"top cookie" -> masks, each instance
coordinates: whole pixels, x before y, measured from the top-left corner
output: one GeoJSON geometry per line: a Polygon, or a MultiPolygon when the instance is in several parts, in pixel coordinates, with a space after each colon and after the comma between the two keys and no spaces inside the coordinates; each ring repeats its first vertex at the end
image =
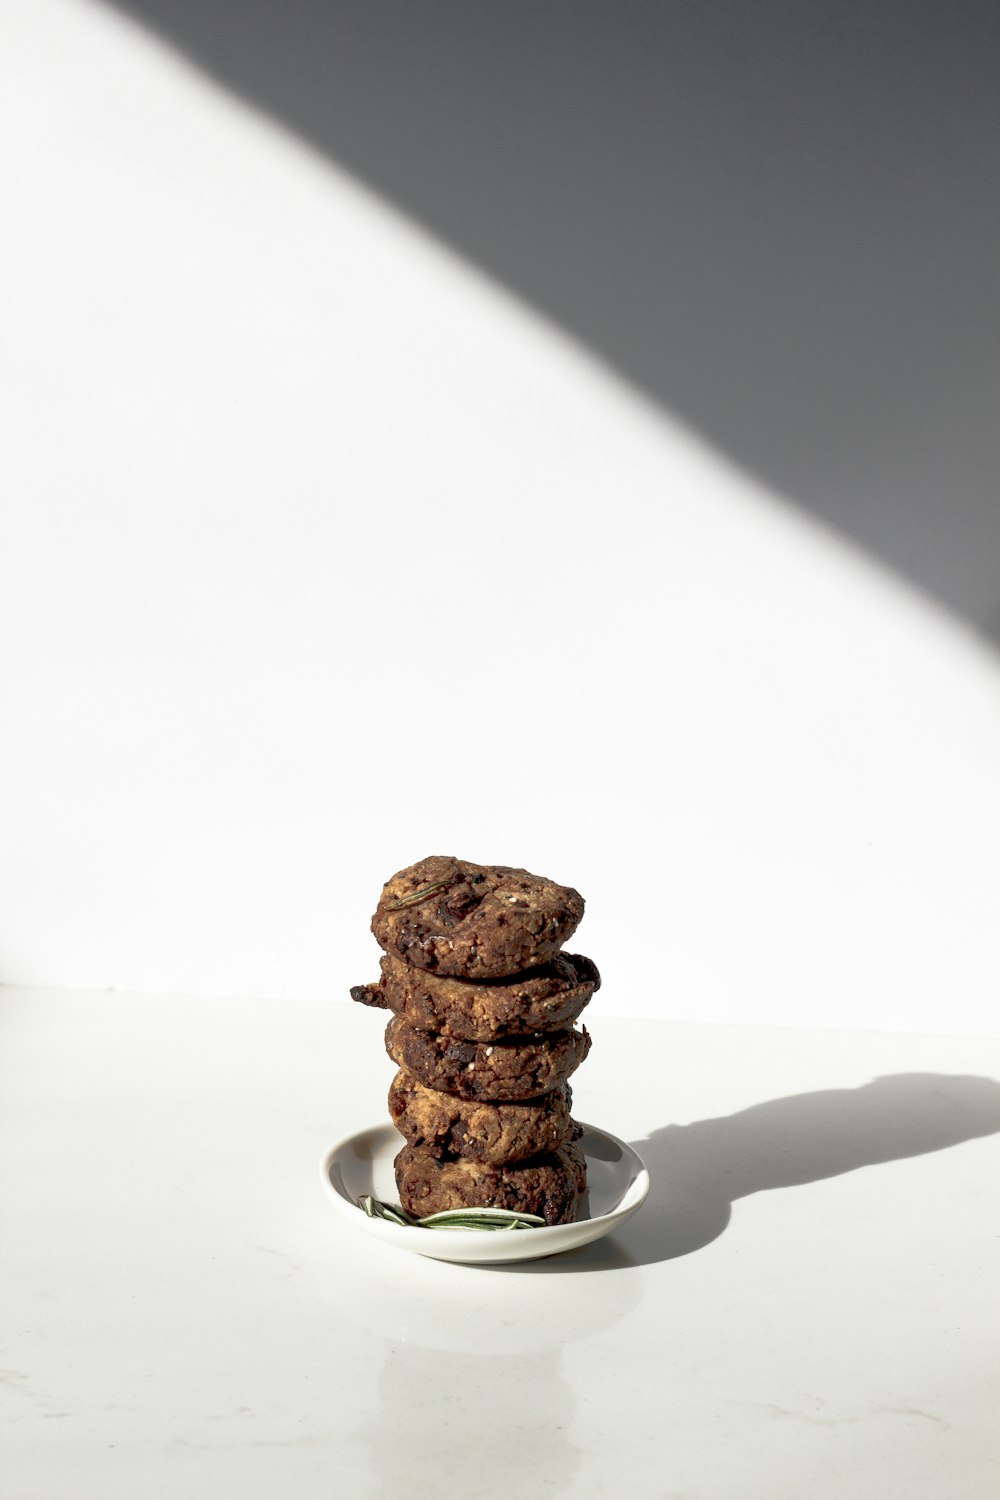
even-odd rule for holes
{"type": "Polygon", "coordinates": [[[450,977],[484,979],[504,977],[549,961],[572,934],[582,918],[585,903],[579,893],[521,869],[501,866],[481,866],[449,856],[431,856],[396,874],[386,883],[371,923],[375,937],[384,950],[419,968],[450,977]]]}

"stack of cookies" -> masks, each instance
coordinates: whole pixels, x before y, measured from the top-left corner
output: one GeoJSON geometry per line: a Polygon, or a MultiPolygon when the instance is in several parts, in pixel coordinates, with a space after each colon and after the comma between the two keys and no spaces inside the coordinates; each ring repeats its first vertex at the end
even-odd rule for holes
{"type": "Polygon", "coordinates": [[[402,1208],[415,1217],[466,1207],[493,1207],[542,1216],[549,1225],[573,1221],[586,1186],[585,1161],[575,1142],[581,1131],[571,1117],[569,1078],[590,1051],[589,1034],[573,1025],[601,981],[591,960],[559,951],[583,916],[584,902],[578,893],[520,869],[478,865],[446,856],[432,856],[396,874],[385,884],[371,927],[384,952],[379,983],[352,988],[353,999],[394,1012],[386,1031],[386,1050],[399,1069],[389,1091],[389,1114],[407,1142],[394,1163],[402,1208]]]}

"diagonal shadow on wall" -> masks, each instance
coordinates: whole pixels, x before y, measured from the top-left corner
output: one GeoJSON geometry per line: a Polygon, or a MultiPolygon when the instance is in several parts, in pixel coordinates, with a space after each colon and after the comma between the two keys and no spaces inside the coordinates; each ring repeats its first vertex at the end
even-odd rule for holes
{"type": "Polygon", "coordinates": [[[1000,12],[989,0],[805,0],[699,0],[550,0],[537,5],[486,0],[116,0],[229,87],[281,120],[556,321],[739,464],[924,588],[1000,642],[1000,314],[996,269],[1000,261],[1000,92],[995,88],[1000,12]]]}

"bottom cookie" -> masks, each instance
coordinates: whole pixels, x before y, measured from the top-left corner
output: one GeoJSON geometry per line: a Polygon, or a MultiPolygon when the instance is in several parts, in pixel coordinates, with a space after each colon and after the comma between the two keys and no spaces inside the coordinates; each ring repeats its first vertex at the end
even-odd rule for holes
{"type": "Polygon", "coordinates": [[[395,1159],[395,1176],[402,1206],[413,1217],[424,1217],[437,1212],[467,1207],[495,1207],[539,1215],[550,1225],[574,1222],[586,1185],[586,1165],[581,1151],[571,1144],[557,1150],[511,1166],[490,1165],[465,1159],[441,1161],[426,1147],[405,1146],[395,1159]]]}

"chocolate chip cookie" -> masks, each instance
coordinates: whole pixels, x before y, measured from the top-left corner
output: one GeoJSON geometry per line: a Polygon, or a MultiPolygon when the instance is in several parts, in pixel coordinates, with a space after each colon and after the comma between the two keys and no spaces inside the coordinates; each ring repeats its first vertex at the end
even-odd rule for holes
{"type": "Polygon", "coordinates": [[[522,1036],[571,1028],[600,984],[600,975],[591,960],[583,956],[561,953],[545,964],[510,977],[476,982],[451,978],[413,967],[390,954],[383,955],[379,983],[352,987],[351,997],[364,1004],[390,1009],[416,1028],[466,1040],[493,1041],[506,1036],[522,1036]]]}
{"type": "Polygon", "coordinates": [[[542,1035],[529,1039],[503,1039],[493,1043],[476,1043],[413,1029],[397,1015],[386,1026],[385,1045],[390,1058],[428,1088],[456,1095],[463,1099],[496,1102],[533,1100],[565,1083],[586,1056],[592,1042],[585,1028],[542,1035]]]}
{"type": "Polygon", "coordinates": [[[478,865],[449,856],[431,856],[396,874],[386,883],[372,919],[372,931],[382,948],[408,964],[446,976],[478,980],[508,976],[550,961],[572,934],[583,916],[584,902],[578,892],[518,868],[478,865]]]}
{"type": "Polygon", "coordinates": [[[467,1207],[493,1207],[541,1215],[549,1225],[573,1222],[586,1187],[586,1166],[582,1153],[573,1145],[562,1146],[558,1151],[505,1167],[490,1165],[466,1159],[442,1160],[425,1147],[407,1146],[395,1158],[396,1183],[403,1208],[414,1217],[424,1217],[436,1212],[467,1207]]]}
{"type": "Polygon", "coordinates": [[[522,1102],[492,1103],[465,1100],[426,1087],[402,1068],[397,1074],[389,1090],[388,1105],[393,1122],[409,1144],[425,1148],[435,1156],[459,1157],[494,1165],[517,1162],[559,1148],[575,1139],[582,1131],[570,1117],[570,1092],[568,1086],[552,1090],[540,1099],[522,1102]]]}

